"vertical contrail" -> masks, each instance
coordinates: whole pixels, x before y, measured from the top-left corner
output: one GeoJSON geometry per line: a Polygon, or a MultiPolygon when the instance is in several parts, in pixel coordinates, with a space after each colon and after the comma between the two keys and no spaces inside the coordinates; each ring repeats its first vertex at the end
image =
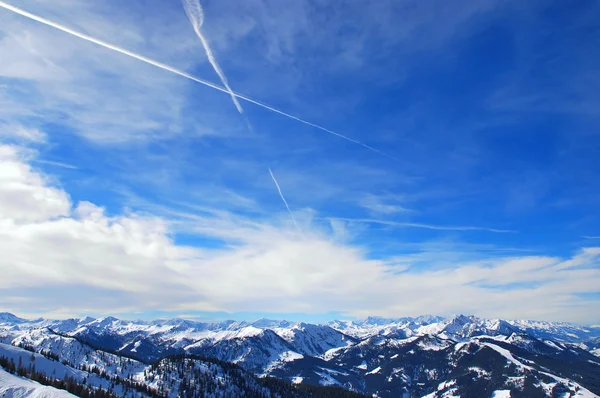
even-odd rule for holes
{"type": "MultiPolygon", "coordinates": [[[[45,25],[108,49],[136,59],[143,62],[186,78],[214,89],[232,95],[232,91],[206,80],[197,77],[171,66],[136,53],[69,28],[35,14],[29,12],[4,2],[0,0],[0,7],[45,25]]],[[[234,97],[241,99],[273,112],[336,136],[340,138],[361,146],[379,154],[395,160],[399,159],[361,142],[341,134],[278,109],[241,94],[233,92],[234,97]]]]}
{"type": "Polygon", "coordinates": [[[235,94],[229,85],[227,79],[213,54],[208,42],[202,32],[201,27],[204,21],[204,13],[199,0],[183,0],[182,2],[185,11],[192,25],[204,48],[207,58],[220,79],[223,85],[231,96],[233,102],[239,113],[243,115],[244,111],[237,99],[235,94]]]}
{"type": "Polygon", "coordinates": [[[295,218],[286,200],[278,183],[271,169],[269,167],[268,169],[270,174],[273,181],[276,186],[280,196],[285,205],[286,208],[296,228],[301,234],[303,234],[297,223],[295,218]]]}

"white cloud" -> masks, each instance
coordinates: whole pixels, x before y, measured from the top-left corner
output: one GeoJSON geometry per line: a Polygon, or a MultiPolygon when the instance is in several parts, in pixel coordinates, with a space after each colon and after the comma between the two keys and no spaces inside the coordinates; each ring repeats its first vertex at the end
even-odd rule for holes
{"type": "Polygon", "coordinates": [[[359,200],[359,205],[365,209],[370,213],[376,215],[388,215],[411,211],[411,210],[401,205],[402,197],[397,195],[381,195],[367,194],[359,200]]]}
{"type": "Polygon", "coordinates": [[[10,125],[0,124],[0,138],[10,141],[14,141],[26,143],[39,144],[45,143],[47,139],[47,135],[38,129],[36,128],[29,128],[19,125],[14,126],[10,125]]]}
{"type": "Polygon", "coordinates": [[[0,175],[3,182],[0,186],[0,287],[0,306],[12,311],[33,312],[40,308],[65,313],[141,311],[154,309],[171,310],[306,312],[340,311],[355,314],[405,315],[465,312],[488,316],[539,318],[597,323],[597,298],[580,299],[578,293],[597,293],[600,285],[599,248],[588,248],[567,259],[543,256],[522,256],[411,268],[410,260],[396,256],[387,261],[370,259],[362,248],[338,242],[316,227],[308,225],[302,238],[286,217],[265,222],[254,221],[225,212],[210,209],[193,215],[172,213],[170,219],[130,213],[113,216],[97,205],[87,202],[72,204],[69,195],[52,182],[52,178],[31,167],[32,154],[5,144],[1,149],[0,175]],[[173,228],[194,231],[200,240],[207,238],[225,242],[213,249],[177,245],[172,236],[173,228]]]}
{"type": "Polygon", "coordinates": [[[31,166],[23,161],[23,157],[28,155],[28,151],[12,146],[0,145],[0,195],[0,218],[6,227],[14,224],[34,222],[51,219],[67,215],[70,207],[69,199],[65,192],[50,185],[48,178],[34,171],[31,166]]]}

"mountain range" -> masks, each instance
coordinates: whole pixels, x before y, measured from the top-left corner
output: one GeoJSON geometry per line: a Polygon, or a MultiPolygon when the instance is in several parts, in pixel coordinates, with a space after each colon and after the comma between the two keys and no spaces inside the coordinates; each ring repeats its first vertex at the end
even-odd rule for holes
{"type": "Polygon", "coordinates": [[[180,319],[145,321],[127,321],[112,317],[57,320],[38,319],[27,320],[8,313],[0,313],[0,358],[28,361],[35,357],[36,372],[58,379],[68,377],[85,382],[91,388],[101,388],[121,396],[182,396],[184,391],[204,397],[209,385],[214,396],[292,396],[305,393],[309,396],[343,396],[327,394],[349,394],[388,397],[596,397],[600,394],[600,326],[586,327],[568,323],[491,319],[460,315],[448,318],[433,316],[394,318],[370,317],[362,320],[346,321],[337,320],[322,324],[261,319],[251,322],[240,321],[202,322],[180,319]],[[319,390],[310,386],[328,386],[333,388],[319,390]],[[219,383],[226,378],[230,383],[219,383]]]}

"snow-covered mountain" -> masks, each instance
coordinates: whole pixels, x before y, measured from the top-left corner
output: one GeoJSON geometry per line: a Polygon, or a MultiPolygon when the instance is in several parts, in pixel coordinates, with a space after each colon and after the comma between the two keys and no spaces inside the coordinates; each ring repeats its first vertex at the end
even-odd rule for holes
{"type": "Polygon", "coordinates": [[[0,324],[6,324],[11,325],[23,323],[28,323],[29,321],[25,319],[21,318],[18,317],[13,314],[6,312],[0,312],[0,324]]]}
{"type": "MultiPolygon", "coordinates": [[[[148,382],[149,365],[178,358],[184,368],[195,369],[195,364],[189,365],[189,358],[211,358],[238,365],[255,376],[273,376],[289,382],[304,385],[331,385],[362,393],[384,397],[409,396],[489,396],[496,391],[509,392],[515,396],[598,396],[600,389],[600,328],[561,323],[489,319],[460,315],[446,319],[434,316],[389,319],[375,317],[352,321],[333,321],[323,325],[262,319],[254,322],[197,322],[179,319],[137,322],[121,320],[111,317],[29,321],[4,313],[0,320],[0,341],[6,354],[8,347],[20,346],[37,352],[56,356],[73,370],[87,372],[87,375],[70,375],[102,388],[110,388],[111,383],[90,370],[127,379],[156,390],[160,385],[148,382]]],[[[180,383],[164,379],[162,388],[181,388],[180,383]]],[[[67,370],[58,368],[52,371],[61,375],[67,370]]]]}

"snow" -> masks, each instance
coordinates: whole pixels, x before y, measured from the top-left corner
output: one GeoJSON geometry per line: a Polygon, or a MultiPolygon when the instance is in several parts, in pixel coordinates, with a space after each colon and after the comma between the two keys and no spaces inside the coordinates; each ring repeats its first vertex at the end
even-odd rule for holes
{"type": "Polygon", "coordinates": [[[303,377],[297,376],[296,376],[291,379],[292,384],[301,384],[303,380],[303,377]]]}
{"type": "Polygon", "coordinates": [[[419,327],[416,331],[419,334],[424,335],[428,334],[433,335],[435,335],[443,331],[444,327],[446,326],[446,322],[441,322],[437,323],[432,324],[419,327]]]}
{"type": "Polygon", "coordinates": [[[71,398],[75,396],[63,390],[61,390],[51,387],[42,385],[27,379],[15,376],[7,372],[0,368],[0,396],[7,398],[71,398]]]}
{"type": "Polygon", "coordinates": [[[511,386],[521,390],[524,388],[525,382],[525,376],[512,376],[507,378],[506,382],[507,386],[511,386]]]}
{"type": "Polygon", "coordinates": [[[440,391],[453,386],[456,384],[456,380],[448,380],[450,381],[445,381],[439,384],[438,387],[438,391],[440,391]]]}
{"type": "Polygon", "coordinates": [[[588,390],[584,389],[580,389],[580,390],[570,397],[568,398],[597,398],[599,397],[595,394],[594,394],[588,390]]]}
{"type": "Polygon", "coordinates": [[[483,343],[483,345],[493,349],[502,355],[509,361],[525,369],[530,370],[536,370],[530,366],[524,364],[515,358],[513,356],[509,351],[494,344],[488,343],[483,343]]]}
{"type": "Polygon", "coordinates": [[[337,375],[348,376],[348,373],[346,372],[339,371],[332,369],[321,367],[318,368],[330,374],[337,375]]]}
{"type": "Polygon", "coordinates": [[[497,390],[493,392],[491,398],[510,398],[511,396],[510,390],[497,390]]]}
{"type": "Polygon", "coordinates": [[[376,374],[380,372],[381,371],[381,367],[377,367],[371,371],[366,373],[366,375],[376,374]]]}
{"type": "Polygon", "coordinates": [[[485,377],[490,375],[490,373],[484,369],[477,367],[469,367],[468,370],[473,372],[477,373],[476,379],[478,379],[482,377],[485,377]]]}
{"type": "Polygon", "coordinates": [[[549,340],[545,340],[544,343],[547,345],[560,351],[563,351],[563,348],[560,347],[553,342],[549,340]]]}
{"type": "Polygon", "coordinates": [[[438,393],[446,389],[450,389],[449,390],[443,393],[442,396],[447,398],[454,397],[454,393],[456,392],[456,388],[451,388],[456,385],[456,380],[450,380],[442,382],[438,385],[437,390],[433,392],[422,397],[423,398],[434,398],[440,395],[438,393]]]}
{"type": "Polygon", "coordinates": [[[427,351],[438,351],[443,350],[449,347],[450,343],[440,342],[435,342],[431,341],[433,342],[420,342],[417,344],[422,350],[427,351]]]}
{"type": "Polygon", "coordinates": [[[134,348],[131,349],[131,352],[137,352],[137,348],[141,345],[141,341],[138,341],[134,343],[134,348]]]}
{"type": "Polygon", "coordinates": [[[568,379],[564,378],[545,372],[539,372],[545,375],[554,378],[557,382],[561,382],[564,385],[568,386],[571,390],[574,388],[578,390],[574,395],[567,395],[568,398],[597,398],[598,396],[594,394],[580,385],[568,379]]]}
{"type": "Polygon", "coordinates": [[[291,344],[300,353],[313,356],[318,356],[326,354],[330,349],[343,348],[353,344],[353,339],[334,329],[328,326],[307,324],[300,321],[300,323],[290,324],[285,327],[277,327],[270,329],[276,334],[284,340],[291,344]]]}
{"type": "Polygon", "coordinates": [[[231,331],[223,331],[215,333],[211,336],[215,340],[229,340],[239,338],[244,338],[251,337],[259,335],[263,333],[263,329],[256,328],[256,327],[249,326],[243,328],[239,330],[231,331]]]}
{"type": "Polygon", "coordinates": [[[304,358],[305,357],[301,354],[291,351],[287,351],[283,353],[281,353],[279,359],[283,362],[291,362],[300,359],[304,358]]]}
{"type": "Polygon", "coordinates": [[[0,312],[0,324],[13,325],[18,324],[25,323],[28,321],[26,320],[18,317],[11,313],[5,312],[0,312]]]}
{"type": "Polygon", "coordinates": [[[321,377],[321,379],[319,382],[320,385],[327,386],[342,386],[342,384],[329,374],[315,371],[313,372],[321,377]]]}
{"type": "Polygon", "coordinates": [[[454,351],[457,352],[464,347],[464,346],[468,344],[469,343],[463,342],[459,342],[461,343],[457,343],[454,348],[454,351]]]}
{"type": "Polygon", "coordinates": [[[375,317],[371,317],[364,320],[354,321],[335,321],[327,323],[329,326],[345,334],[362,340],[379,335],[384,336],[399,335],[408,337],[412,335],[417,328],[425,324],[431,323],[435,321],[439,321],[442,318],[436,317],[404,318],[394,319],[390,319],[375,317]]]}
{"type": "Polygon", "coordinates": [[[36,371],[41,372],[47,375],[53,375],[57,378],[63,379],[67,377],[73,377],[79,380],[83,379],[88,374],[84,372],[76,370],[61,363],[47,358],[39,354],[35,354],[18,347],[0,343],[0,356],[6,357],[13,360],[15,364],[19,364],[19,359],[25,368],[32,364],[35,365],[36,371]]]}
{"type": "MultiPolygon", "coordinates": [[[[380,364],[388,369],[386,358],[393,360],[399,357],[399,352],[418,355],[427,350],[429,357],[435,351],[446,349],[451,365],[472,350],[467,348],[488,346],[522,369],[537,371],[531,365],[541,369],[533,362],[517,357],[508,350],[501,347],[501,341],[531,349],[530,345],[535,339],[527,338],[528,333],[553,349],[567,351],[575,338],[600,336],[600,330],[573,325],[547,322],[513,321],[510,327],[504,320],[459,316],[448,320],[434,319],[430,322],[418,322],[414,319],[394,319],[374,318],[363,321],[335,321],[326,326],[281,321],[261,320],[255,322],[229,321],[214,323],[206,323],[176,319],[147,322],[119,320],[115,318],[84,318],[59,321],[18,321],[4,325],[0,322],[0,342],[31,345],[37,350],[51,351],[72,364],[73,368],[51,361],[54,366],[62,366],[63,371],[74,372],[80,376],[88,374],[88,383],[99,385],[100,381],[91,380],[95,376],[73,369],[83,366],[105,370],[110,374],[129,375],[140,381],[146,367],[143,363],[120,358],[91,348],[71,338],[56,335],[45,327],[76,337],[78,333],[94,333],[115,337],[117,346],[127,352],[145,351],[155,345],[164,350],[175,349],[196,353],[211,349],[212,355],[226,361],[238,363],[256,373],[267,375],[276,368],[285,368],[287,363],[311,356],[325,360],[332,369],[316,369],[323,383],[338,384],[338,366],[349,368],[359,362],[363,362],[349,371],[360,370],[360,376],[384,373],[380,367],[367,371],[380,364]],[[356,339],[347,335],[365,338],[356,339]]],[[[509,388],[522,383],[524,373],[520,372],[520,377],[510,377],[510,383],[496,387],[509,388]]],[[[441,381],[435,369],[422,369],[429,380],[441,381]]],[[[471,368],[473,377],[480,378],[490,376],[482,368],[471,368]]],[[[600,350],[590,337],[590,345],[583,348],[600,357],[600,350]]],[[[457,394],[452,387],[437,391],[436,396],[457,394]]],[[[291,373],[287,377],[291,380],[305,380],[306,374],[291,373]]],[[[386,379],[390,382],[406,375],[394,372],[386,379]]],[[[20,352],[24,365],[30,356],[31,352],[20,352]]],[[[564,382],[553,376],[555,383],[547,383],[548,387],[564,382]]],[[[571,394],[575,394],[574,382],[567,381],[572,390],[571,394]]]]}
{"type": "Polygon", "coordinates": [[[326,352],[320,357],[326,361],[328,361],[332,359],[339,353],[343,352],[344,349],[348,347],[336,347],[338,348],[333,348],[326,351],[326,352]]]}

